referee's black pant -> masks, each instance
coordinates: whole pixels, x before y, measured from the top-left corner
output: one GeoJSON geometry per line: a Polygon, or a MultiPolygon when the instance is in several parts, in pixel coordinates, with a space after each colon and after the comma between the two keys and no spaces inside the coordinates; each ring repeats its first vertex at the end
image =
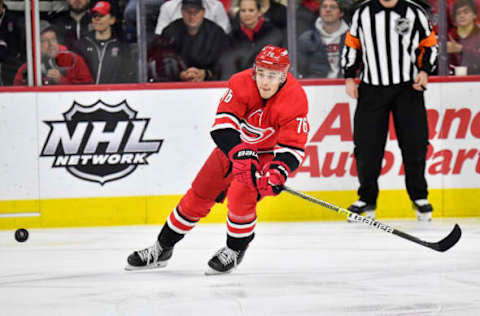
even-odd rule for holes
{"type": "Polygon", "coordinates": [[[379,191],[377,180],[380,174],[389,125],[389,114],[392,113],[399,146],[401,150],[405,172],[405,178],[406,188],[411,200],[427,198],[428,193],[425,172],[426,156],[428,141],[428,126],[423,93],[413,89],[412,83],[405,83],[384,87],[380,87],[361,83],[359,87],[359,95],[354,117],[354,153],[356,160],[360,185],[358,192],[360,199],[370,204],[376,204],[379,191]]]}

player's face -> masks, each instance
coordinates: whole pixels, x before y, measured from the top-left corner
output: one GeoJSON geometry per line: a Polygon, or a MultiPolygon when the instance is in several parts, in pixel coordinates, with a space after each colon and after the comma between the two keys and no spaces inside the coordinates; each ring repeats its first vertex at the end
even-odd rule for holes
{"type": "Polygon", "coordinates": [[[257,25],[259,21],[262,14],[257,5],[255,0],[242,0],[240,4],[240,10],[239,14],[241,23],[245,25],[246,27],[250,29],[254,29],[257,25]]]}
{"type": "Polygon", "coordinates": [[[462,6],[456,10],[455,21],[455,22],[458,27],[462,27],[469,26],[473,24],[477,17],[477,16],[469,6],[462,6]]]}
{"type": "Polygon", "coordinates": [[[320,14],[323,23],[334,23],[340,20],[343,16],[343,14],[336,0],[324,0],[320,8],[320,14]]]}
{"type": "Polygon", "coordinates": [[[58,43],[55,32],[51,31],[47,31],[42,34],[41,35],[40,40],[41,44],[40,46],[42,55],[47,56],[53,58],[58,54],[58,43]]]}
{"type": "Polygon", "coordinates": [[[258,90],[262,98],[268,99],[274,95],[278,90],[281,84],[283,76],[283,72],[262,68],[256,67],[256,73],[255,77],[258,90]]]}

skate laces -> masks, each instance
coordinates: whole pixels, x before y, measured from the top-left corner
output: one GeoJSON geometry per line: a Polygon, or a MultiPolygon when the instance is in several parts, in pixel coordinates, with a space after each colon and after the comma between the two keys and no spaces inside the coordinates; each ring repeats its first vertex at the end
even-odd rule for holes
{"type": "Polygon", "coordinates": [[[142,261],[146,262],[147,265],[151,263],[155,263],[158,259],[161,251],[163,250],[160,246],[158,240],[154,245],[145,249],[138,251],[137,252],[142,261]]]}
{"type": "Polygon", "coordinates": [[[216,255],[220,261],[223,265],[227,265],[232,262],[234,262],[234,266],[238,265],[237,264],[237,260],[238,254],[239,252],[233,250],[227,247],[225,247],[217,251],[216,255]]]}

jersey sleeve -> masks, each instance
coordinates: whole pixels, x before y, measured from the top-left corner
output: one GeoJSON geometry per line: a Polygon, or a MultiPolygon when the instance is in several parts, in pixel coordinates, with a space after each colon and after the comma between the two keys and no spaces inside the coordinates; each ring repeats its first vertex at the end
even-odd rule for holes
{"type": "Polygon", "coordinates": [[[225,94],[220,101],[215,117],[215,119],[212,127],[212,131],[223,129],[232,129],[240,131],[240,126],[241,120],[244,116],[247,110],[247,101],[239,88],[240,83],[236,78],[232,78],[229,82],[228,89],[225,94]]]}
{"type": "Polygon", "coordinates": [[[305,156],[305,146],[308,138],[309,126],[307,115],[308,115],[308,104],[306,96],[302,88],[299,85],[298,92],[289,97],[286,103],[290,103],[289,111],[282,114],[281,118],[277,143],[274,148],[275,160],[283,161],[289,168],[291,173],[292,172],[299,167],[305,156]]]}
{"type": "Polygon", "coordinates": [[[228,84],[228,88],[225,94],[221,99],[216,113],[214,122],[210,133],[216,145],[226,154],[235,146],[241,143],[240,132],[240,126],[241,120],[247,110],[247,103],[240,88],[241,84],[237,78],[233,77],[228,84]]]}
{"type": "Polygon", "coordinates": [[[428,74],[432,74],[435,70],[437,64],[438,52],[438,47],[437,38],[430,22],[425,11],[419,8],[416,10],[419,22],[418,25],[419,38],[420,42],[416,51],[417,56],[417,68],[424,71],[428,74]]]}
{"type": "Polygon", "coordinates": [[[359,30],[359,10],[357,9],[353,16],[351,26],[345,37],[345,44],[341,54],[341,65],[343,69],[346,78],[354,78],[358,69],[360,68],[361,60],[361,55],[362,47],[360,39],[359,30]]]}

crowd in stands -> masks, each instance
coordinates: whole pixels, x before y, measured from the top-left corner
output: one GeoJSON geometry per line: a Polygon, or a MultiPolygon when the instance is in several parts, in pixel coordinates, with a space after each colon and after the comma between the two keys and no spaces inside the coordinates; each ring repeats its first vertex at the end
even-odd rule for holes
{"type": "MultiPolygon", "coordinates": [[[[232,74],[252,66],[254,57],[266,44],[287,47],[287,13],[286,0],[142,0],[144,5],[147,54],[147,69],[149,82],[227,80],[232,74]]],[[[80,0],[40,1],[40,28],[41,69],[43,84],[122,83],[138,82],[137,11],[138,0],[80,0]]],[[[366,0],[297,0],[296,18],[297,60],[297,74],[299,78],[343,78],[339,61],[353,10],[357,4],[366,0]]],[[[447,0],[447,16],[448,36],[447,49],[449,66],[451,70],[459,66],[467,67],[468,74],[480,74],[480,19],[478,12],[479,0],[447,0]]],[[[26,85],[27,79],[24,1],[0,1],[0,85],[26,85]]],[[[435,30],[438,26],[438,0],[415,0],[428,10],[435,30]]]]}
{"type": "Polygon", "coordinates": [[[453,68],[459,66],[466,66],[468,74],[480,74],[480,30],[478,24],[478,8],[476,3],[471,0],[456,0],[452,6],[451,14],[453,25],[448,31],[448,35],[447,50],[449,58],[449,65],[453,68]]]}
{"type": "MultiPolygon", "coordinates": [[[[45,85],[60,84],[86,84],[93,83],[92,75],[87,65],[81,56],[73,52],[69,51],[65,45],[59,44],[56,31],[47,21],[41,21],[40,26],[40,42],[42,83],[45,85]]],[[[18,70],[15,76],[14,85],[25,85],[27,76],[27,65],[25,62],[18,70]]]]}
{"type": "Polygon", "coordinates": [[[339,2],[335,0],[323,0],[319,10],[319,16],[314,22],[311,28],[300,34],[298,45],[298,73],[301,78],[339,78],[343,77],[340,64],[340,57],[341,51],[344,45],[346,32],[348,31],[348,26],[344,19],[344,10],[339,2]]]}

